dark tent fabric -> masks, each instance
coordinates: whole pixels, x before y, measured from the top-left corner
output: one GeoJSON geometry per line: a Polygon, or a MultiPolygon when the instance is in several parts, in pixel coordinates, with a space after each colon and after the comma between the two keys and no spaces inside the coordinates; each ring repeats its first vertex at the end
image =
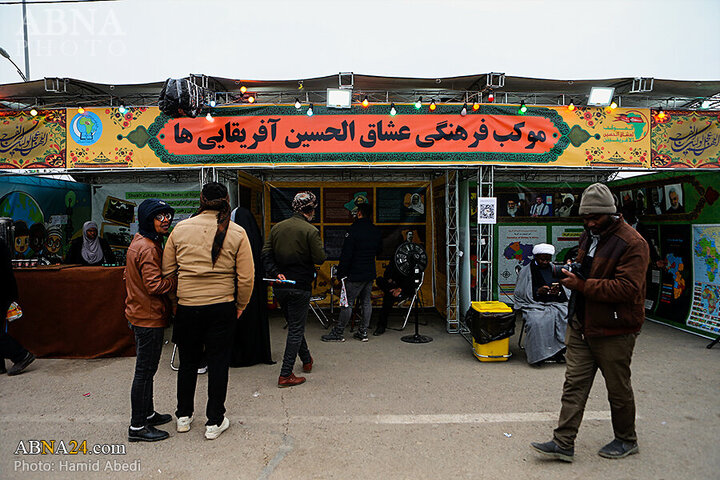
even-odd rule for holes
{"type": "Polygon", "coordinates": [[[238,321],[233,348],[230,367],[245,367],[261,363],[274,364],[271,353],[266,294],[266,283],[262,280],[264,273],[260,256],[263,242],[259,227],[254,217],[249,210],[239,207],[232,212],[231,219],[246,230],[250,243],[255,267],[254,286],[250,301],[238,321]]]}

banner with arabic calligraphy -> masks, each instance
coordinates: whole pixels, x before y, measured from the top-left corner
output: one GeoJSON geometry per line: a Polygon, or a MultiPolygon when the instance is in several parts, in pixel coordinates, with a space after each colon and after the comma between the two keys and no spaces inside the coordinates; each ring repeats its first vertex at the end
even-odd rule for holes
{"type": "Polygon", "coordinates": [[[665,116],[662,120],[653,114],[652,121],[652,168],[679,168],[720,167],[720,112],[678,111],[665,111],[665,116]]]}
{"type": "Polygon", "coordinates": [[[36,116],[32,116],[29,112],[7,111],[0,112],[0,168],[25,168],[29,169],[46,168],[66,168],[65,115],[65,109],[61,110],[40,110],[36,116]]]}
{"type": "Polygon", "coordinates": [[[617,109],[611,112],[600,108],[578,108],[574,111],[552,107],[529,107],[525,114],[518,114],[517,106],[485,105],[461,117],[458,105],[439,105],[434,113],[415,109],[413,105],[399,105],[395,116],[389,115],[387,105],[375,105],[364,109],[339,110],[316,106],[312,117],[292,106],[251,106],[216,108],[212,110],[212,122],[204,117],[174,119],[161,114],[156,107],[131,108],[123,116],[115,109],[90,109],[83,114],[68,115],[68,163],[70,168],[182,167],[203,165],[276,166],[322,165],[331,166],[358,165],[448,165],[489,164],[582,166],[649,166],[650,138],[650,110],[617,109]]]}

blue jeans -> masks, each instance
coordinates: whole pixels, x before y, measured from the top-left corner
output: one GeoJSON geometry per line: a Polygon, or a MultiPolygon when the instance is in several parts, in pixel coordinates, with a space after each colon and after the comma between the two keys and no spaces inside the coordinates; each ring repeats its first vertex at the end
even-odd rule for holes
{"type": "Polygon", "coordinates": [[[291,288],[276,288],[274,293],[282,309],[288,325],[287,339],[280,376],[289,376],[292,372],[297,357],[299,356],[303,363],[310,363],[311,357],[304,334],[305,326],[309,308],[310,291],[291,288]]]}
{"type": "Polygon", "coordinates": [[[131,390],[131,427],[141,427],[146,425],[148,417],[154,413],[153,396],[153,380],[158,367],[163,345],[164,333],[164,328],[141,327],[129,324],[135,335],[136,351],[136,361],[135,372],[131,390]]]}
{"type": "Polygon", "coordinates": [[[352,282],[345,280],[346,293],[349,306],[341,308],[338,325],[335,328],[336,333],[342,334],[351,317],[356,299],[359,297],[362,309],[362,324],[358,329],[361,334],[366,334],[368,329],[372,313],[372,301],[371,296],[373,280],[361,282],[352,282]]]}

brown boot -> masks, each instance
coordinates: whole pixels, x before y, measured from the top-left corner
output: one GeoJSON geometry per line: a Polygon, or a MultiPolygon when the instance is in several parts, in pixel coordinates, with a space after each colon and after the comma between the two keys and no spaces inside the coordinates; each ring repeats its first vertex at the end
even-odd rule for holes
{"type": "Polygon", "coordinates": [[[304,363],[302,369],[304,373],[311,373],[314,361],[312,357],[311,358],[309,363],[304,363]]]}
{"type": "Polygon", "coordinates": [[[280,376],[278,382],[278,388],[282,388],[295,386],[303,383],[306,381],[306,377],[297,377],[292,373],[288,376],[280,376]]]}

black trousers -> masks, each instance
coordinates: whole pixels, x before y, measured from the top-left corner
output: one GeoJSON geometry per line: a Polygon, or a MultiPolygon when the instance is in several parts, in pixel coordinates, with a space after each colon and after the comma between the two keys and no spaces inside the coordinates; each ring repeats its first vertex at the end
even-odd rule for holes
{"type": "Polygon", "coordinates": [[[164,328],[141,327],[129,324],[135,335],[136,351],[136,361],[135,372],[131,390],[131,427],[141,427],[146,425],[148,417],[154,413],[153,394],[154,376],[157,371],[162,351],[164,336],[164,328]]]}
{"type": "Polygon", "coordinates": [[[290,288],[279,288],[274,291],[275,296],[280,304],[288,325],[288,331],[286,344],[280,376],[289,376],[292,372],[297,357],[299,356],[303,363],[310,363],[311,357],[304,334],[309,307],[309,300],[311,296],[311,292],[306,290],[290,288]]]}
{"type": "Polygon", "coordinates": [[[28,351],[18,342],[5,331],[6,323],[3,318],[3,322],[0,325],[0,361],[6,358],[10,359],[14,363],[21,361],[27,355],[28,351]]]}
{"type": "Polygon", "coordinates": [[[188,306],[178,305],[173,334],[173,340],[178,347],[180,365],[178,374],[177,393],[178,403],[176,417],[192,416],[194,411],[194,401],[197,379],[197,370],[201,365],[204,354],[206,358],[208,370],[208,398],[206,410],[207,421],[206,425],[220,425],[224,419],[228,380],[228,373],[236,322],[236,308],[234,302],[229,302],[202,306],[188,306]]]}

